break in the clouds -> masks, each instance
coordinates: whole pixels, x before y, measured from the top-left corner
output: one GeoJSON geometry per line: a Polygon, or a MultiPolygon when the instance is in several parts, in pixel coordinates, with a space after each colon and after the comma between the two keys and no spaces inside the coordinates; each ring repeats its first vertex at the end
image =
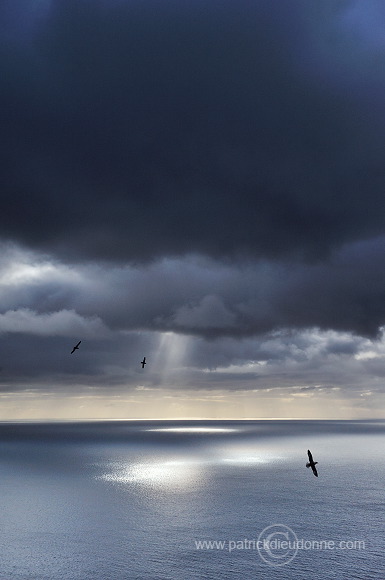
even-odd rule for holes
{"type": "Polygon", "coordinates": [[[383,328],[385,324],[385,171],[382,157],[385,139],[385,8],[380,0],[205,1],[144,0],[6,0],[0,4],[0,119],[1,123],[0,302],[1,383],[4,392],[29,384],[52,384],[52,390],[109,385],[147,390],[162,387],[193,389],[227,390],[299,389],[291,400],[336,393],[376,393],[383,374],[383,328]],[[145,355],[157,363],[140,375],[135,365],[145,355]],[[82,338],[82,350],[68,362],[63,353],[82,338]]]}

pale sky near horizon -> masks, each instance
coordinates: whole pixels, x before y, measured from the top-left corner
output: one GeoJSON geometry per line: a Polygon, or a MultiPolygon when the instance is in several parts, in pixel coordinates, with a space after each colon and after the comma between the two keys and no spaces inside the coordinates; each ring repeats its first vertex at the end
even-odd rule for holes
{"type": "Polygon", "coordinates": [[[385,418],[385,167],[383,161],[385,135],[385,4],[379,0],[212,0],[42,0],[38,2],[4,0],[0,6],[0,102],[2,163],[0,169],[0,420],[46,419],[203,418],[385,418]],[[71,348],[81,339],[80,348],[71,356],[71,348]],[[149,363],[141,369],[143,355],[149,363]]]}

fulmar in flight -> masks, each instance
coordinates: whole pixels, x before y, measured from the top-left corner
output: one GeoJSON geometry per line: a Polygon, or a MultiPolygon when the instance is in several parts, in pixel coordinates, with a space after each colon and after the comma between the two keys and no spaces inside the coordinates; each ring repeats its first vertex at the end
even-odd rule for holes
{"type": "Polygon", "coordinates": [[[318,473],[316,468],[315,465],[319,463],[314,461],[311,453],[309,449],[307,452],[308,453],[309,461],[306,465],[307,468],[311,467],[314,475],[317,477],[318,477],[318,473]]]}
{"type": "Polygon", "coordinates": [[[79,344],[80,346],[81,341],[79,341],[76,346],[74,346],[71,352],[72,355],[75,351],[75,350],[79,349],[79,344]]]}
{"type": "Polygon", "coordinates": [[[147,364],[146,361],[146,356],[145,358],[144,356],[143,361],[141,361],[142,368],[144,369],[146,364],[147,364]]]}

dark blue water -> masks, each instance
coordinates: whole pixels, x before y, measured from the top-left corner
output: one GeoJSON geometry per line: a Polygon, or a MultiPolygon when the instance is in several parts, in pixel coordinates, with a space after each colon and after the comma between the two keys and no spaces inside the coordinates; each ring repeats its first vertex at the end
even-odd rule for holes
{"type": "Polygon", "coordinates": [[[127,580],[242,579],[385,579],[385,465],[384,456],[385,422],[365,421],[197,421],[153,422],[64,423],[38,424],[0,423],[0,580],[127,580]],[[270,535],[270,539],[303,542],[258,550],[258,538],[265,539],[270,535]],[[318,462],[318,479],[305,466],[308,447],[318,462]]]}

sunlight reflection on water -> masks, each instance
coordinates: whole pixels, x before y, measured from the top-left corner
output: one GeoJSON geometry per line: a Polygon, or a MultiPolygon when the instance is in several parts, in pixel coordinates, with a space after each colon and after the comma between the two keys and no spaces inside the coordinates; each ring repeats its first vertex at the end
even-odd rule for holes
{"type": "Polygon", "coordinates": [[[118,483],[141,483],[153,487],[187,487],[195,482],[200,471],[198,462],[179,460],[169,460],[164,462],[134,463],[130,465],[123,463],[112,466],[113,470],[102,475],[98,478],[109,482],[118,483]]]}
{"type": "Polygon", "coordinates": [[[238,431],[238,429],[232,428],[226,428],[204,427],[174,427],[172,428],[155,428],[145,430],[151,432],[160,432],[181,433],[226,433],[238,431]]]}
{"type": "MultiPolygon", "coordinates": [[[[222,458],[222,462],[238,464],[242,465],[253,464],[264,464],[272,462],[272,458],[267,456],[266,457],[260,456],[238,456],[240,457],[226,458],[222,458]]],[[[274,460],[280,458],[275,457],[274,460]]]]}
{"type": "Polygon", "coordinates": [[[105,472],[96,478],[107,482],[125,484],[138,484],[150,487],[179,488],[193,487],[210,477],[214,469],[224,464],[237,466],[254,467],[258,465],[266,465],[283,459],[282,457],[267,452],[249,451],[245,453],[235,453],[231,450],[223,450],[211,455],[205,455],[192,459],[166,459],[162,461],[135,462],[130,464],[125,461],[114,462],[103,466],[105,472]]]}
{"type": "Polygon", "coordinates": [[[290,460],[292,453],[298,453],[297,449],[290,450],[286,448],[287,454],[283,455],[280,443],[276,441],[272,442],[260,441],[256,442],[227,438],[226,434],[240,431],[240,429],[226,426],[219,427],[199,425],[193,426],[148,427],[142,431],[169,434],[173,443],[178,442],[177,451],[174,446],[170,447],[169,438],[165,438],[165,444],[161,439],[156,441],[160,454],[147,456],[143,455],[123,456],[98,466],[102,468],[98,475],[97,479],[107,482],[127,486],[136,485],[148,488],[170,490],[196,488],[223,477],[223,470],[227,465],[231,470],[241,468],[253,470],[266,467],[274,463],[280,463],[290,460]],[[181,437],[186,434],[191,435],[197,434],[197,438],[189,437],[186,443],[181,437]],[[208,435],[204,445],[201,444],[201,434],[208,435]],[[225,435],[219,438],[215,437],[211,438],[211,434],[225,435]]]}

